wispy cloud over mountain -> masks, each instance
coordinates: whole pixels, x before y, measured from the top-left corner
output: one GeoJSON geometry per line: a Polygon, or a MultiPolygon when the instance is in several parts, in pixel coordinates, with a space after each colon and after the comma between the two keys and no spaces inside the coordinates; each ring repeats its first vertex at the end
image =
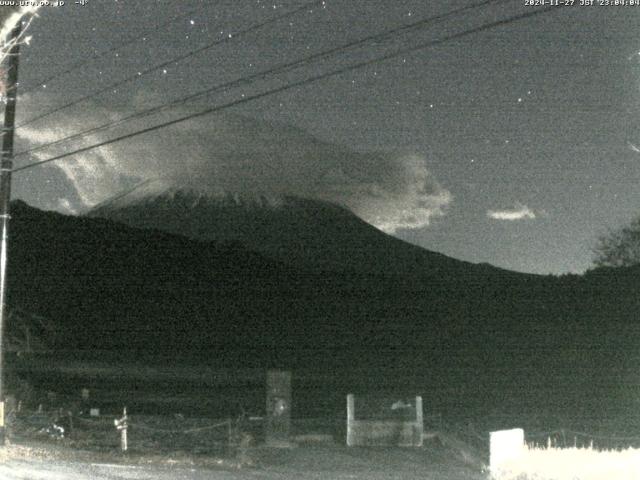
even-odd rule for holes
{"type": "MultiPolygon", "coordinates": [[[[204,117],[93,150],[55,163],[55,167],[61,169],[75,188],[84,206],[92,206],[116,194],[134,183],[150,179],[157,179],[174,188],[187,188],[212,195],[231,193],[235,195],[273,197],[295,196],[333,202],[343,205],[368,222],[389,233],[401,228],[418,228],[429,224],[433,218],[444,214],[453,197],[451,193],[439,183],[427,167],[427,160],[419,155],[379,152],[357,152],[342,146],[321,141],[301,129],[234,115],[217,115],[204,117]]],[[[17,133],[32,145],[42,144],[123,116],[126,112],[102,105],[93,105],[78,112],[68,113],[55,123],[27,125],[17,133]]],[[[93,134],[72,145],[57,146],[45,152],[36,152],[35,160],[99,142],[117,135],[146,127],[188,113],[184,110],[146,119],[108,133],[93,134]]],[[[22,100],[27,118],[36,115],[38,101],[33,97],[22,100]]]]}

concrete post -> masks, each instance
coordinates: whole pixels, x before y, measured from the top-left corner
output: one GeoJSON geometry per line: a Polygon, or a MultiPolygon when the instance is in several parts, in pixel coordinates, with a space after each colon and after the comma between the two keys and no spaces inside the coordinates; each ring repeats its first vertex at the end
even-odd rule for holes
{"type": "Polygon", "coordinates": [[[355,416],[354,411],[354,394],[348,394],[347,397],[347,446],[353,446],[354,442],[354,430],[353,432],[355,416]]]}
{"type": "Polygon", "coordinates": [[[291,447],[290,440],[291,408],[291,372],[274,370],[268,370],[267,375],[266,408],[265,439],[265,443],[269,446],[280,447],[291,447]]]}

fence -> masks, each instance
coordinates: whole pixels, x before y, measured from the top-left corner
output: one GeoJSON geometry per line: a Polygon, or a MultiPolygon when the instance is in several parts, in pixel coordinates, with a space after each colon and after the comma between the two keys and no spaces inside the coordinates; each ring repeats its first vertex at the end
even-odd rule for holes
{"type": "Polygon", "coordinates": [[[233,447],[238,440],[237,433],[239,428],[238,421],[228,419],[216,421],[200,418],[141,416],[132,415],[120,416],[107,415],[98,417],[56,415],[34,412],[25,412],[11,417],[12,436],[19,438],[35,438],[45,436],[57,439],[64,439],[71,446],[92,450],[106,451],[116,449],[146,452],[162,453],[183,451],[195,454],[222,453],[233,447]]]}
{"type": "Polygon", "coordinates": [[[422,399],[419,395],[412,399],[412,403],[397,399],[373,397],[356,397],[351,393],[347,397],[347,446],[377,445],[422,446],[424,426],[423,417],[422,399]]]}

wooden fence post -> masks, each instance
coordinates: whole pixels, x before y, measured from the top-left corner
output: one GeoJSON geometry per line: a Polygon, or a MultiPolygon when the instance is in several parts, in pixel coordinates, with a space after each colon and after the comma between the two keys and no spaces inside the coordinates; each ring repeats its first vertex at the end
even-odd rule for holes
{"type": "Polygon", "coordinates": [[[126,452],[128,449],[128,438],[127,434],[128,424],[127,410],[125,406],[123,412],[123,418],[114,420],[114,423],[117,429],[121,432],[121,437],[120,441],[121,451],[126,452]]]}

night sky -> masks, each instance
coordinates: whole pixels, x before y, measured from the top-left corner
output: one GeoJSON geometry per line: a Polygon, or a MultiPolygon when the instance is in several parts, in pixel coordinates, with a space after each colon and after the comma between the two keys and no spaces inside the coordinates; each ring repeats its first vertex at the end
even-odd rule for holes
{"type": "MultiPolygon", "coordinates": [[[[169,178],[215,178],[214,191],[261,188],[267,193],[304,195],[342,202],[366,220],[405,240],[459,259],[488,263],[512,270],[541,273],[582,272],[590,266],[596,237],[640,214],[640,131],[640,6],[600,6],[560,8],[253,101],[97,150],[15,174],[13,196],[41,208],[77,213],[141,181],[161,174],[169,178]]],[[[327,0],[243,36],[235,33],[309,3],[301,1],[232,0],[216,1],[90,0],[82,7],[69,0],[64,7],[43,7],[29,30],[30,42],[22,48],[17,124],[221,38],[227,41],[17,130],[17,152],[195,92],[358,39],[466,6],[486,2],[403,0],[327,0]],[[54,75],[85,59],[90,61],[62,76],[54,75]],[[92,57],[117,46],[105,56],[92,57]],[[138,41],[120,48],[130,38],[138,41]]],[[[129,124],[76,143],[16,158],[17,167],[211,106],[226,103],[344,66],[540,8],[518,0],[484,5],[397,37],[380,40],[283,74],[192,101],[176,110],[129,124]]]]}

